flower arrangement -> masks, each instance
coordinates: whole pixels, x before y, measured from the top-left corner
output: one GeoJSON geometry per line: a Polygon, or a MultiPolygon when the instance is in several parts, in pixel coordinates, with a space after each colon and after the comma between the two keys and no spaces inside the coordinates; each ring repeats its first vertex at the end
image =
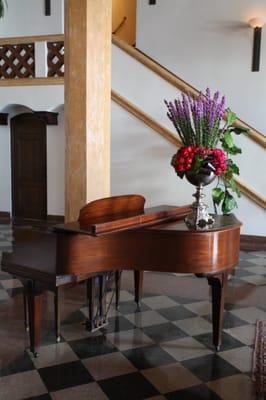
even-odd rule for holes
{"type": "Polygon", "coordinates": [[[212,196],[216,214],[217,212],[217,206],[221,205],[222,211],[225,214],[230,213],[237,205],[233,193],[240,197],[240,192],[234,179],[234,175],[239,175],[239,168],[229,156],[241,153],[241,149],[236,146],[233,141],[232,133],[237,134],[247,132],[246,129],[234,126],[236,119],[236,114],[229,109],[225,109],[225,97],[220,98],[219,91],[212,96],[208,87],[204,95],[202,92],[198,97],[194,97],[188,94],[182,94],[182,97],[171,102],[165,101],[168,111],[167,115],[173,124],[182,141],[183,145],[172,158],[171,163],[179,177],[182,179],[187,172],[195,174],[199,172],[208,175],[214,173],[218,178],[217,186],[212,191],[212,196]],[[222,125],[222,119],[226,115],[226,122],[222,125]]]}

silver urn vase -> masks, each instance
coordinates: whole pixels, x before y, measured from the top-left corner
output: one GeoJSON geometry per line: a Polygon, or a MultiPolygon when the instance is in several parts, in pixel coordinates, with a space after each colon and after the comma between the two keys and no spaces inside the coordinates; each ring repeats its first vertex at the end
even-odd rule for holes
{"type": "Polygon", "coordinates": [[[192,184],[197,187],[196,191],[193,195],[196,200],[192,205],[192,211],[185,219],[186,224],[191,228],[196,229],[205,229],[213,225],[214,221],[213,217],[209,215],[207,211],[208,207],[203,201],[205,196],[203,193],[203,187],[213,182],[216,176],[213,171],[208,170],[210,169],[201,168],[197,174],[188,171],[185,173],[186,179],[192,184]]]}

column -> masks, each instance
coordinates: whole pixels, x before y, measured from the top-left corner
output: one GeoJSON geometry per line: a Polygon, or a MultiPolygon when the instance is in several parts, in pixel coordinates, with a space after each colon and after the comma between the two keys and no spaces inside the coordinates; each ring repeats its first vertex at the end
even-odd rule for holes
{"type": "Polygon", "coordinates": [[[111,94],[111,22],[112,0],[65,0],[65,121],[66,143],[65,200],[65,215],[66,221],[74,220],[78,218],[79,209],[89,201],[108,196],[110,192],[110,116],[111,94]]]}

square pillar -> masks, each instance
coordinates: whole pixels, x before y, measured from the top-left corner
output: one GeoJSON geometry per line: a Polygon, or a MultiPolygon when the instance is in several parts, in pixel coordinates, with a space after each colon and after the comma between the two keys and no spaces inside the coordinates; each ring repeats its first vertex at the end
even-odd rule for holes
{"type": "Polygon", "coordinates": [[[112,0],[65,0],[65,121],[66,143],[65,196],[65,221],[76,220],[80,209],[88,202],[98,198],[107,197],[110,193],[110,117],[111,95],[111,28],[112,0]]]}

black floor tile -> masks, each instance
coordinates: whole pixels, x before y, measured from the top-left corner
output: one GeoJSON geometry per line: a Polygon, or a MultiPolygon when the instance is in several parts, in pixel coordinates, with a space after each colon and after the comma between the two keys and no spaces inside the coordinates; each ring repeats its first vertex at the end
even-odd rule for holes
{"type": "MultiPolygon", "coordinates": [[[[141,297],[143,298],[147,298],[152,297],[160,296],[162,295],[157,293],[159,292],[155,293],[149,292],[144,292],[141,297]]],[[[134,294],[133,290],[131,291],[132,290],[128,290],[133,296],[134,294]]],[[[144,281],[146,276],[147,278],[147,276],[146,274],[144,277],[144,281]]]]}
{"type": "Polygon", "coordinates": [[[12,279],[12,276],[8,274],[2,272],[2,274],[0,271],[0,281],[8,280],[12,279]]]}
{"type": "Polygon", "coordinates": [[[127,314],[136,313],[150,310],[150,308],[146,305],[143,303],[142,302],[140,307],[137,307],[137,304],[133,301],[129,301],[127,302],[121,302],[119,306],[118,311],[122,314],[126,315],[127,314]]]}
{"type": "MultiPolygon", "coordinates": [[[[229,329],[240,326],[247,325],[247,322],[241,319],[230,312],[226,311],[224,313],[224,320],[223,329],[229,329]]],[[[211,315],[204,316],[204,318],[210,322],[212,321],[212,319],[211,315]]]]}
{"type": "Polygon", "coordinates": [[[205,382],[229,376],[240,373],[240,371],[224,360],[216,354],[209,355],[184,361],[183,360],[182,364],[201,380],[205,382]]]}
{"type": "Polygon", "coordinates": [[[129,320],[122,316],[116,316],[114,317],[108,318],[108,325],[101,329],[102,332],[106,334],[120,331],[130,330],[135,328],[135,325],[130,322],[129,320]]]}
{"type": "Polygon", "coordinates": [[[238,309],[245,308],[247,307],[247,305],[243,305],[235,303],[231,304],[233,303],[225,303],[224,309],[226,310],[224,311],[230,311],[238,309]]]}
{"type": "Polygon", "coordinates": [[[86,318],[84,314],[79,310],[72,312],[67,318],[65,318],[62,322],[62,324],[68,324],[81,323],[85,322],[86,318]]]}
{"type": "Polygon", "coordinates": [[[14,297],[18,295],[22,295],[23,289],[23,287],[21,287],[17,288],[7,289],[7,293],[8,293],[10,297],[14,297]]]}
{"type": "Polygon", "coordinates": [[[39,395],[41,396],[27,398],[26,400],[52,400],[51,396],[49,394],[45,394],[43,395],[39,395]]]}
{"type": "Polygon", "coordinates": [[[189,310],[182,306],[173,306],[175,307],[166,308],[158,310],[156,311],[159,313],[164,317],[169,320],[172,321],[189,318],[196,317],[197,315],[189,310]]]}
{"type": "MultiPolygon", "coordinates": [[[[243,343],[242,343],[230,335],[223,331],[222,336],[222,342],[220,350],[223,351],[232,349],[240,347],[243,347],[243,343]]],[[[208,348],[212,350],[214,350],[213,339],[213,337],[212,333],[207,333],[205,334],[198,335],[193,337],[203,344],[208,348]]]]}
{"type": "MultiPolygon", "coordinates": [[[[52,330],[46,333],[42,336],[41,345],[44,346],[50,345],[52,344],[56,344],[56,334],[54,329],[52,329],[52,330]]],[[[60,343],[65,342],[65,339],[64,339],[61,334],[60,339],[60,343]]]]}
{"type": "Polygon", "coordinates": [[[233,314],[229,312],[225,311],[224,316],[224,321],[223,328],[225,329],[229,329],[240,326],[247,325],[247,322],[239,318],[233,314]]]}
{"type": "Polygon", "coordinates": [[[165,341],[172,340],[180,338],[187,336],[183,331],[176,326],[170,322],[168,323],[162,324],[145,327],[142,329],[146,335],[150,337],[154,342],[159,343],[165,341]]]}
{"type": "Polygon", "coordinates": [[[110,353],[118,351],[117,350],[113,344],[108,341],[104,335],[96,335],[98,336],[94,336],[87,338],[68,342],[71,347],[80,359],[82,359],[110,353]]]}
{"type": "Polygon", "coordinates": [[[167,394],[165,396],[167,400],[221,400],[221,398],[206,386],[204,385],[197,385],[199,386],[194,386],[189,388],[167,394]]]}
{"type": "Polygon", "coordinates": [[[252,256],[252,252],[240,251],[239,258],[240,256],[240,261],[253,258],[257,257],[253,255],[252,256]]]}
{"type": "Polygon", "coordinates": [[[67,363],[49,367],[39,369],[38,371],[49,392],[59,390],[70,387],[85,384],[94,381],[93,379],[81,361],[74,361],[76,362],[67,363]]]}
{"type": "Polygon", "coordinates": [[[21,355],[21,356],[6,364],[5,365],[4,367],[0,369],[0,377],[1,377],[13,374],[27,371],[35,369],[34,365],[30,357],[26,351],[21,355]]]}
{"type": "Polygon", "coordinates": [[[142,400],[159,394],[157,390],[152,386],[150,382],[145,379],[143,375],[138,372],[129,374],[101,381],[98,381],[98,383],[107,396],[109,400],[142,400]]]}
{"type": "Polygon", "coordinates": [[[160,366],[176,362],[176,360],[172,357],[159,346],[151,346],[147,347],[143,347],[129,350],[122,352],[132,364],[139,370],[160,366]]]}
{"type": "MultiPolygon", "coordinates": [[[[178,303],[183,304],[188,304],[196,302],[201,301],[201,300],[194,298],[188,298],[176,296],[167,296],[178,303]]],[[[206,281],[207,283],[207,280],[206,281]]]]}
{"type": "MultiPolygon", "coordinates": [[[[235,273],[234,277],[240,278],[249,276],[254,275],[254,274],[249,271],[245,270],[246,269],[239,267],[241,268],[237,268],[235,273]]],[[[254,266],[254,264],[253,264],[249,266],[254,266]]]]}
{"type": "Polygon", "coordinates": [[[262,311],[266,312],[266,303],[265,306],[257,306],[257,308],[262,310],[262,311]]]}

